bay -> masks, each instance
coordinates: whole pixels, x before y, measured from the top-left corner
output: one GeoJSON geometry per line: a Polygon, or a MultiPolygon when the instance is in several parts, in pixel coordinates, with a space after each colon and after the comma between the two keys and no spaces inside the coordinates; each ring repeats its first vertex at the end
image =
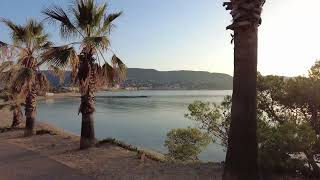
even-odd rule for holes
{"type": "MultiPolygon", "coordinates": [[[[172,91],[166,90],[150,90],[148,91],[135,91],[101,92],[97,93],[96,98],[95,129],[97,138],[101,139],[109,137],[112,137],[133,145],[161,152],[166,154],[166,149],[163,145],[168,131],[175,128],[185,128],[189,126],[193,127],[197,125],[192,121],[185,118],[183,114],[187,113],[187,108],[189,104],[196,100],[211,102],[220,103],[226,95],[231,95],[232,91],[200,90],[178,90],[172,91]]],[[[78,109],[80,102],[80,98],[71,98],[67,97],[65,98],[51,99],[40,101],[38,107],[38,118],[56,126],[80,135],[81,121],[81,115],[78,115],[78,109]]],[[[215,162],[224,160],[225,154],[222,147],[216,144],[211,143],[201,154],[199,157],[201,161],[211,161],[215,162]]]]}

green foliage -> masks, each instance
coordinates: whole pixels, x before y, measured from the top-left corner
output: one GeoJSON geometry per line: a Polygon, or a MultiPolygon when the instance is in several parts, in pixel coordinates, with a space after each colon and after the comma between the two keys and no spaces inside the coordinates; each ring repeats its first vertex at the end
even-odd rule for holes
{"type": "Polygon", "coordinates": [[[227,135],[228,133],[231,120],[231,110],[230,112],[231,106],[231,96],[226,96],[224,102],[220,105],[215,105],[217,104],[207,102],[207,103],[199,101],[196,101],[188,106],[188,109],[189,113],[184,116],[198,123],[198,128],[207,132],[212,135],[212,141],[220,144],[225,147],[227,146],[228,137],[227,135]]]}
{"type": "MultiPolygon", "coordinates": [[[[312,169],[318,169],[315,162],[319,159],[320,149],[320,138],[317,125],[319,121],[318,115],[320,112],[320,100],[318,91],[318,82],[311,78],[303,77],[299,77],[288,79],[277,76],[269,76],[263,77],[258,75],[258,89],[257,129],[258,145],[259,151],[258,156],[260,169],[266,172],[291,173],[303,173],[312,174],[317,177],[317,171],[312,169]]],[[[228,96],[220,105],[196,101],[188,107],[189,113],[185,116],[196,122],[199,128],[204,130],[212,136],[213,140],[221,144],[226,148],[227,147],[228,129],[230,125],[231,107],[231,97],[228,96]]]]}
{"type": "Polygon", "coordinates": [[[196,128],[191,128],[189,127],[185,129],[174,129],[167,133],[167,138],[165,142],[165,147],[169,148],[168,149],[168,157],[174,160],[185,162],[186,161],[194,161],[198,160],[198,156],[201,152],[210,142],[210,136],[206,133],[201,132],[200,130],[196,128]]]}
{"type": "Polygon", "coordinates": [[[301,158],[303,153],[310,150],[317,140],[317,136],[311,126],[307,124],[298,124],[289,121],[277,126],[271,126],[267,124],[266,126],[259,126],[258,130],[259,152],[259,165],[262,170],[275,172],[282,173],[295,173],[298,171],[302,172],[307,161],[305,158],[301,158]]]}

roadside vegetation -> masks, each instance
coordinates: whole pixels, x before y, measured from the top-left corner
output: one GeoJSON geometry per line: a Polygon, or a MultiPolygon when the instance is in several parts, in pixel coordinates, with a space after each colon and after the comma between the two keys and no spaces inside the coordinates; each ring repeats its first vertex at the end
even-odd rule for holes
{"type": "MultiPolygon", "coordinates": [[[[257,97],[258,101],[257,120],[258,154],[258,164],[261,175],[268,176],[273,174],[292,175],[301,175],[305,177],[320,177],[320,168],[318,164],[320,161],[320,133],[319,129],[320,99],[318,92],[320,85],[320,61],[317,61],[314,66],[310,69],[308,77],[301,77],[288,78],[277,76],[264,76],[258,75],[257,97]]],[[[230,130],[232,98],[228,95],[221,104],[197,101],[189,105],[188,112],[185,116],[193,121],[195,121],[199,130],[210,135],[212,142],[220,144],[227,149],[230,130]]],[[[185,151],[177,151],[177,146],[168,146],[169,152],[173,151],[178,154],[169,154],[172,158],[183,161],[187,160],[190,154],[194,153],[194,148],[190,149],[184,148],[185,151]]],[[[193,136],[189,128],[184,130],[179,130],[187,133],[188,135],[176,133],[174,139],[185,139],[186,136],[193,136]]],[[[176,143],[172,138],[172,131],[168,136],[166,144],[176,143]]],[[[193,144],[201,143],[204,139],[193,139],[193,144]]],[[[189,142],[178,141],[188,147],[189,142]]]]}

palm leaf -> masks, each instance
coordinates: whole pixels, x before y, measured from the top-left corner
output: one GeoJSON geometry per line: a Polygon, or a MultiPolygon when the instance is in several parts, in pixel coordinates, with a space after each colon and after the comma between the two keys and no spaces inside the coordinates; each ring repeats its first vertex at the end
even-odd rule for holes
{"type": "Polygon", "coordinates": [[[20,68],[21,67],[17,64],[11,64],[10,66],[4,65],[7,66],[1,73],[0,71],[0,81],[4,82],[7,87],[9,87],[12,82],[13,79],[16,75],[20,68]]]}
{"type": "Polygon", "coordinates": [[[75,17],[76,17],[77,21],[77,26],[81,28],[82,31],[86,32],[87,36],[91,33],[87,30],[89,30],[88,28],[92,27],[93,23],[93,19],[94,9],[95,8],[93,0],[75,0],[74,7],[76,7],[72,9],[75,17]]]}
{"type": "Polygon", "coordinates": [[[44,50],[49,48],[53,46],[53,43],[49,41],[48,41],[44,43],[39,46],[40,48],[44,50]]]}
{"type": "Polygon", "coordinates": [[[73,47],[65,46],[61,46],[59,47],[52,47],[48,48],[48,50],[42,54],[42,59],[43,59],[42,63],[46,62],[47,63],[56,67],[63,68],[64,68],[68,65],[77,66],[76,65],[78,64],[71,64],[73,63],[78,62],[77,57],[78,59],[76,52],[73,47]]]}
{"type": "Polygon", "coordinates": [[[11,29],[11,37],[13,40],[15,44],[21,44],[21,43],[26,41],[26,31],[25,27],[15,24],[11,21],[7,19],[2,18],[1,20],[0,18],[0,22],[2,22],[8,27],[11,29]]]}
{"type": "Polygon", "coordinates": [[[33,81],[34,83],[35,78],[35,74],[33,70],[29,68],[23,67],[22,66],[17,72],[14,78],[13,79],[12,84],[12,88],[14,92],[22,92],[24,88],[25,89],[29,89],[32,84],[33,81]]]}
{"type": "Polygon", "coordinates": [[[102,67],[101,71],[100,76],[105,78],[106,79],[108,83],[112,83],[114,81],[115,75],[115,71],[113,67],[109,64],[106,62],[102,67]]]}
{"type": "Polygon", "coordinates": [[[126,66],[123,62],[123,61],[119,59],[116,55],[113,55],[112,60],[113,65],[116,70],[117,70],[118,74],[119,81],[124,81],[126,78],[127,70],[126,66]]]}
{"type": "Polygon", "coordinates": [[[105,17],[101,28],[99,30],[97,34],[100,35],[110,34],[112,27],[112,22],[116,19],[122,15],[122,12],[117,12],[119,13],[112,13],[105,17]]]}
{"type": "Polygon", "coordinates": [[[40,92],[46,92],[48,90],[49,86],[49,82],[45,74],[41,72],[39,74],[38,72],[35,78],[36,86],[37,86],[37,90],[40,92]]]}
{"type": "Polygon", "coordinates": [[[9,68],[14,64],[13,61],[4,61],[6,62],[2,62],[0,65],[0,73],[2,73],[8,70],[8,68],[9,68]]]}
{"type": "Polygon", "coordinates": [[[102,37],[88,37],[84,38],[83,42],[82,43],[82,47],[86,48],[87,47],[93,48],[96,49],[106,50],[107,48],[110,44],[110,43],[109,39],[105,36],[100,36],[102,37]]]}
{"type": "Polygon", "coordinates": [[[46,15],[50,23],[55,23],[56,21],[60,22],[60,33],[62,37],[66,38],[73,37],[77,35],[77,30],[75,26],[70,19],[65,11],[60,7],[56,6],[52,6],[51,8],[47,8],[42,11],[43,14],[46,15]]]}
{"type": "Polygon", "coordinates": [[[48,67],[48,68],[53,75],[59,78],[59,83],[62,84],[63,84],[65,78],[64,75],[64,70],[57,67],[51,65],[51,66],[48,67]]]}
{"type": "Polygon", "coordinates": [[[44,27],[43,29],[43,27],[42,23],[35,21],[37,20],[31,19],[29,20],[28,20],[26,25],[25,28],[26,33],[31,37],[37,37],[42,35],[44,27]]]}
{"type": "Polygon", "coordinates": [[[107,5],[105,2],[104,4],[100,6],[93,10],[96,11],[93,14],[93,24],[91,24],[95,27],[99,27],[101,21],[104,16],[105,12],[106,14],[107,5]]]}

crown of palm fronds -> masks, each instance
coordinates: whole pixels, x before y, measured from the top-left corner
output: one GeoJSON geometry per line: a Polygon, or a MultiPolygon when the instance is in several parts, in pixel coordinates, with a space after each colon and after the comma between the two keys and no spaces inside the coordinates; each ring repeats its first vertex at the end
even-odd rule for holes
{"type": "Polygon", "coordinates": [[[24,96],[31,88],[31,86],[36,86],[37,90],[46,90],[48,86],[47,78],[43,74],[39,74],[39,68],[43,63],[42,56],[52,44],[48,39],[49,35],[44,32],[43,24],[32,19],[28,20],[25,25],[18,25],[7,19],[1,18],[0,22],[4,23],[9,29],[11,33],[12,44],[6,43],[1,42],[1,45],[11,49],[12,51],[17,52],[14,61],[7,62],[1,66],[1,70],[5,70],[5,72],[0,75],[1,80],[5,81],[9,87],[11,93],[15,96],[24,96]]]}
{"type": "MultiPolygon", "coordinates": [[[[107,13],[107,3],[99,4],[94,0],[74,0],[72,5],[66,10],[57,6],[52,6],[43,10],[42,13],[47,17],[46,19],[51,23],[58,23],[60,26],[60,33],[62,37],[67,39],[76,38],[80,39],[80,42],[74,42],[66,46],[52,48],[46,53],[44,57],[48,62],[57,67],[65,67],[69,65],[72,71],[73,77],[82,82],[87,82],[91,72],[94,72],[96,83],[101,84],[112,82],[115,76],[115,69],[104,60],[103,53],[109,48],[110,44],[109,35],[113,26],[113,21],[119,17],[122,13],[121,12],[115,13],[107,13]],[[77,57],[75,50],[71,45],[75,44],[80,44],[81,52],[77,57]],[[105,65],[100,66],[99,56],[102,56],[105,65]]],[[[113,58],[117,66],[121,72],[124,72],[125,66],[123,62],[118,58],[117,59],[113,58]]],[[[124,77],[125,72],[120,77],[124,77]]]]}
{"type": "Polygon", "coordinates": [[[115,13],[107,14],[107,3],[99,4],[92,0],[74,0],[72,6],[66,11],[58,6],[53,6],[49,8],[43,9],[42,13],[47,16],[47,20],[52,23],[58,22],[60,25],[60,33],[62,37],[68,39],[78,37],[82,37],[82,46],[85,47],[104,49],[109,46],[109,38],[108,36],[113,26],[112,22],[122,14],[121,12],[115,13]]]}
{"type": "Polygon", "coordinates": [[[44,29],[42,23],[40,23],[32,19],[28,20],[26,24],[24,25],[18,25],[7,19],[1,18],[0,21],[6,25],[11,31],[11,39],[13,40],[14,44],[16,47],[25,48],[29,48],[31,51],[39,49],[50,44],[48,40],[48,34],[44,33],[44,29]]]}
{"type": "Polygon", "coordinates": [[[53,44],[48,40],[49,35],[44,32],[43,24],[32,19],[28,20],[25,25],[18,25],[7,19],[1,18],[0,22],[4,23],[11,31],[11,38],[14,44],[0,43],[7,47],[11,47],[18,51],[17,59],[19,63],[27,67],[34,69],[38,67],[39,63],[37,62],[41,60],[41,54],[48,48],[53,44]]]}

